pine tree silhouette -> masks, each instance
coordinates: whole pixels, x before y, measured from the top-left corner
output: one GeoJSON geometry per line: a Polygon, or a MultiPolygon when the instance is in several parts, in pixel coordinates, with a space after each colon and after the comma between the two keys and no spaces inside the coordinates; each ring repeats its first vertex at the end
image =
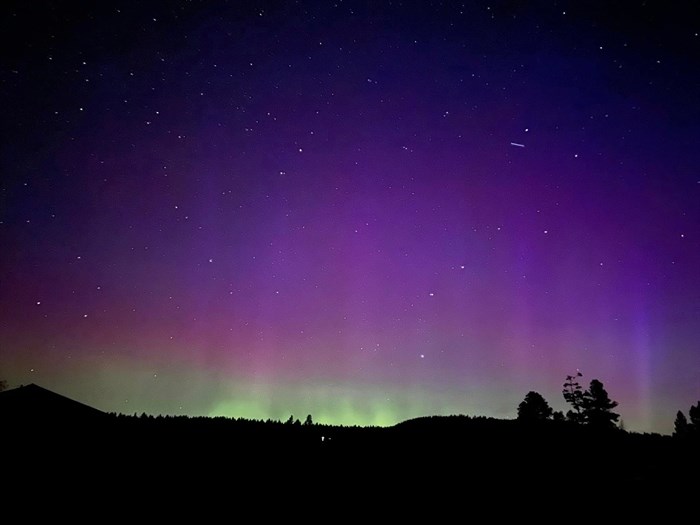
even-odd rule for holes
{"type": "Polygon", "coordinates": [[[598,428],[616,428],[616,423],[620,416],[611,410],[618,406],[617,401],[612,401],[604,387],[603,383],[596,379],[591,381],[588,391],[583,393],[584,405],[584,413],[586,422],[591,426],[598,428]]]}
{"type": "Polygon", "coordinates": [[[562,393],[565,400],[572,406],[573,410],[569,410],[566,415],[569,420],[579,424],[585,422],[583,389],[579,383],[577,378],[582,377],[582,373],[577,371],[576,376],[568,375],[564,384],[562,393]]]}
{"type": "Polygon", "coordinates": [[[530,391],[526,395],[524,399],[518,406],[518,420],[525,421],[540,421],[550,419],[553,413],[552,409],[542,395],[534,391],[530,391]]]}
{"type": "Polygon", "coordinates": [[[680,409],[677,413],[676,418],[674,424],[674,437],[686,437],[690,432],[690,426],[686,417],[680,409]]]}

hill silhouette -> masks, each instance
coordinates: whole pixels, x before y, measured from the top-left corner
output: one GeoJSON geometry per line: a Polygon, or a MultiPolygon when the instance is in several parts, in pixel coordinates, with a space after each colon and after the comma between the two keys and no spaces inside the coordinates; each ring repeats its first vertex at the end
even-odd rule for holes
{"type": "Polygon", "coordinates": [[[237,476],[288,475],[291,463],[318,479],[337,482],[357,476],[366,485],[385,483],[403,484],[420,478],[438,480],[468,476],[471,482],[512,488],[535,483],[557,487],[565,476],[574,476],[578,484],[595,484],[602,488],[683,484],[683,472],[699,467],[697,444],[667,436],[629,433],[619,429],[598,430],[564,421],[540,421],[528,422],[461,415],[424,417],[408,420],[391,427],[353,427],[223,418],[108,414],[33,384],[0,393],[0,422],[7,449],[31,459],[32,468],[82,471],[92,475],[132,476],[146,465],[159,476],[210,476],[212,472],[237,472],[237,476]]]}
{"type": "Polygon", "coordinates": [[[104,418],[107,414],[97,409],[32,383],[28,385],[0,392],[0,418],[4,420],[22,420],[26,424],[32,422],[45,422],[51,420],[71,421],[82,424],[97,418],[104,418]]]}

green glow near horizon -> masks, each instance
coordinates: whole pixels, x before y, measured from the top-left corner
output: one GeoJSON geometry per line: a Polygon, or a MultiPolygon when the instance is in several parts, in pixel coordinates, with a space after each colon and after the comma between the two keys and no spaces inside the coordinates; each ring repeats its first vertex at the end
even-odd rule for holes
{"type": "Polygon", "coordinates": [[[243,371],[233,373],[229,367],[192,366],[187,360],[172,354],[169,359],[156,358],[133,360],[126,351],[124,356],[102,361],[94,357],[73,359],[70,366],[58,367],[47,361],[30,374],[24,373],[28,365],[19,360],[8,370],[24,384],[33,382],[105,411],[129,414],[176,415],[222,417],[286,421],[291,414],[302,422],[309,413],[317,423],[352,426],[390,426],[408,419],[424,416],[458,414],[512,418],[525,390],[522,386],[515,385],[508,391],[490,384],[473,384],[448,388],[431,388],[426,384],[413,383],[395,384],[390,380],[360,381],[321,379],[301,381],[278,377],[271,373],[247,374],[243,371]],[[43,370],[51,369],[51,376],[44,376],[43,370]]]}
{"type": "Polygon", "coordinates": [[[105,411],[129,414],[137,413],[200,416],[220,416],[236,418],[286,420],[291,415],[303,421],[307,414],[311,414],[315,422],[327,424],[373,426],[389,426],[414,417],[439,414],[456,414],[512,416],[509,410],[516,404],[508,401],[503,403],[504,411],[499,414],[489,413],[489,406],[497,393],[478,389],[470,391],[436,390],[422,386],[372,382],[332,381],[328,379],[312,381],[271,380],[261,375],[254,379],[228,370],[193,366],[173,355],[168,361],[161,358],[135,360],[126,356],[103,362],[95,358],[75,358],[70,367],[51,367],[54,380],[48,382],[41,372],[52,364],[37,368],[31,375],[22,375],[21,370],[28,365],[15,362],[17,372],[12,375],[26,384],[34,382],[105,411]]]}
{"type": "Polygon", "coordinates": [[[207,415],[212,416],[239,417],[257,419],[285,420],[291,415],[303,421],[307,414],[311,414],[315,422],[327,424],[353,426],[390,426],[410,418],[440,414],[474,413],[478,410],[470,411],[469,399],[462,399],[419,388],[393,387],[389,388],[376,385],[332,384],[291,384],[262,392],[251,393],[256,389],[239,389],[230,396],[217,403],[207,415]]]}

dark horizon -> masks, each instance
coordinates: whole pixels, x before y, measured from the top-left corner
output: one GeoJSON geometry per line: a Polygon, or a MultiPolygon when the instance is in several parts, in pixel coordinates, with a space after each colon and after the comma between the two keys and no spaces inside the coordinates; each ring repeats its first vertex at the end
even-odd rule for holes
{"type": "MultiPolygon", "coordinates": [[[[700,432],[700,402],[690,410],[691,422],[674,436],[629,433],[613,426],[598,426],[591,417],[585,425],[562,419],[548,419],[538,394],[531,391],[519,407],[516,421],[462,415],[415,418],[390,427],[347,427],[318,424],[309,415],[303,423],[290,417],[287,422],[198,417],[106,414],[33,384],[0,393],[0,423],[3,429],[4,449],[23,460],[10,468],[9,478],[15,480],[32,472],[81,472],[93,482],[123,481],[139,472],[148,473],[148,481],[165,481],[176,471],[178,479],[196,479],[198,483],[222,479],[216,475],[225,472],[276,479],[294,465],[307,480],[322,479],[324,483],[364,481],[363,490],[378,477],[385,484],[391,480],[393,486],[418,483],[463,484],[453,473],[468,473],[469,483],[481,487],[496,482],[500,490],[522,490],[535,484],[538,490],[554,489],[573,476],[578,486],[616,489],[688,487],[687,474],[697,467],[700,432]],[[529,398],[530,409],[523,408],[529,398]]],[[[265,484],[268,496],[277,490],[265,484]]],[[[286,485],[280,488],[286,493],[290,487],[286,485]]]]}
{"type": "MultiPolygon", "coordinates": [[[[218,416],[171,414],[104,412],[80,400],[73,399],[34,383],[8,387],[7,381],[3,381],[0,390],[0,422],[7,425],[10,433],[17,433],[17,420],[25,424],[41,426],[45,422],[63,421],[80,426],[102,421],[102,417],[135,419],[155,421],[188,420],[195,422],[209,420],[228,420],[232,422],[293,426],[313,426],[317,428],[351,428],[364,429],[391,428],[421,425],[428,421],[427,430],[431,426],[439,427],[438,421],[507,421],[517,422],[523,425],[567,425],[570,429],[590,427],[593,431],[629,433],[615,418],[609,427],[599,428],[584,421],[576,423],[575,414],[552,411],[547,401],[534,391],[529,392],[519,406],[517,418],[495,418],[477,414],[429,414],[421,415],[390,425],[335,425],[316,420],[309,413],[304,417],[296,417],[291,413],[287,419],[255,419],[232,416],[218,416]],[[546,411],[542,412],[542,406],[536,404],[529,410],[522,409],[531,395],[538,396],[546,411]]],[[[690,434],[700,436],[700,401],[689,409],[690,423],[683,412],[684,429],[679,427],[677,414],[673,438],[687,439],[690,434]]],[[[611,413],[618,404],[610,404],[611,413]]],[[[661,435],[657,433],[648,434],[643,435],[661,435]]]]}

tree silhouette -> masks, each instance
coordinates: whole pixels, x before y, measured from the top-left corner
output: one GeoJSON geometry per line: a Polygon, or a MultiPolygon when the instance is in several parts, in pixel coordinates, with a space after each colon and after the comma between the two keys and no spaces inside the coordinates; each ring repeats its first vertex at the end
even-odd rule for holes
{"type": "Polygon", "coordinates": [[[287,425],[293,425],[294,423],[294,416],[292,415],[290,415],[289,419],[284,423],[287,425]]]}
{"type": "Polygon", "coordinates": [[[615,424],[620,416],[612,411],[618,404],[616,401],[612,401],[604,387],[603,383],[596,379],[592,379],[589,388],[583,395],[585,421],[590,425],[597,428],[615,428],[615,424]]]}
{"type": "Polygon", "coordinates": [[[688,413],[689,415],[689,420],[682,411],[678,411],[676,417],[674,424],[674,436],[677,437],[686,438],[692,436],[700,438],[700,401],[695,405],[691,405],[688,413]]]}
{"type": "Polygon", "coordinates": [[[577,423],[581,423],[585,422],[584,405],[584,393],[582,388],[577,379],[578,377],[582,377],[582,373],[577,371],[576,376],[568,375],[564,384],[562,393],[565,400],[572,406],[573,410],[569,410],[566,415],[569,420],[577,423]]]}
{"type": "Polygon", "coordinates": [[[312,418],[311,414],[308,414],[303,424],[305,426],[311,426],[314,424],[312,418]]]}
{"type": "Polygon", "coordinates": [[[0,392],[1,392],[7,389],[7,381],[5,380],[0,380],[0,392]]]}
{"type": "Polygon", "coordinates": [[[677,413],[676,418],[674,424],[674,436],[679,437],[683,437],[687,436],[690,432],[690,426],[686,417],[680,409],[677,413]]]}
{"type": "Polygon", "coordinates": [[[689,410],[689,414],[690,424],[695,432],[700,432],[700,401],[698,401],[696,405],[692,405],[689,410]]]}
{"type": "Polygon", "coordinates": [[[518,406],[518,420],[531,422],[532,421],[543,421],[551,418],[553,414],[553,410],[552,409],[542,395],[534,391],[530,391],[526,395],[524,399],[518,406]]]}

